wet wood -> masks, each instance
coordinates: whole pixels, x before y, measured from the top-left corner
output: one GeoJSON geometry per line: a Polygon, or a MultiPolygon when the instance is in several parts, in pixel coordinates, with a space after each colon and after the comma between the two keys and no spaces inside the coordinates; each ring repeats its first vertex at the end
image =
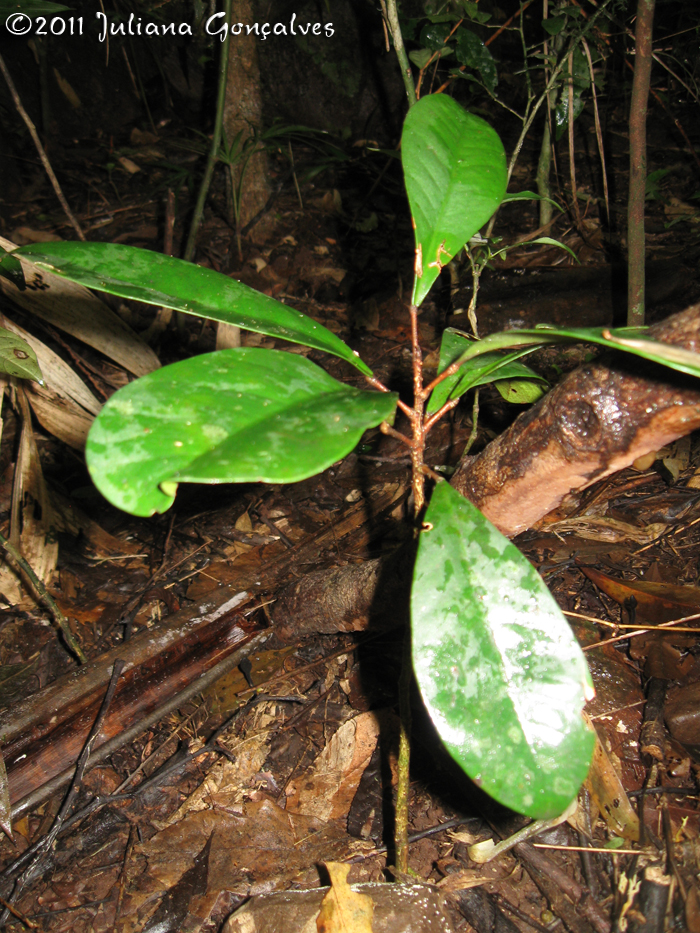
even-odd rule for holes
{"type": "Polygon", "coordinates": [[[172,699],[177,700],[191,683],[199,683],[229,657],[252,645],[256,647],[271,631],[241,614],[249,608],[253,594],[272,591],[291,580],[299,563],[312,568],[329,559],[327,550],[367,543],[377,532],[378,523],[399,505],[407,493],[397,484],[374,490],[375,496],[349,506],[316,532],[288,549],[276,543],[264,562],[242,558],[232,564],[231,582],[218,588],[122,646],[113,649],[63,677],[10,710],[0,712],[0,732],[10,788],[11,801],[15,812],[31,799],[36,802],[40,787],[54,788],[68,778],[96,716],[117,658],[125,661],[125,668],[102,730],[94,747],[97,758],[102,747],[113,749],[135,737],[141,724],[147,729],[150,717],[172,699]]]}
{"type": "Polygon", "coordinates": [[[88,664],[67,675],[0,716],[0,731],[13,806],[76,762],[97,714],[116,660],[123,659],[126,665],[94,750],[125,731],[131,723],[137,722],[248,642],[262,630],[260,624],[246,620],[238,610],[249,594],[229,594],[222,599],[209,599],[194,611],[189,608],[123,646],[110,650],[88,664]]]}
{"type": "Polygon", "coordinates": [[[514,852],[525,866],[528,873],[552,906],[553,912],[561,918],[568,930],[589,933],[592,929],[598,933],[610,933],[611,925],[607,915],[603,908],[591,897],[590,893],[546,855],[529,843],[525,842],[514,846],[514,852]]]}
{"type": "MultiPolygon", "coordinates": [[[[616,354],[609,359],[577,368],[479,455],[459,466],[451,481],[454,487],[472,501],[503,533],[512,536],[527,529],[559,504],[570,490],[584,488],[610,474],[623,469],[641,457],[700,427],[700,392],[697,381],[633,356],[616,354]]],[[[695,351],[700,350],[700,305],[696,305],[649,329],[654,339],[695,351]]]]}

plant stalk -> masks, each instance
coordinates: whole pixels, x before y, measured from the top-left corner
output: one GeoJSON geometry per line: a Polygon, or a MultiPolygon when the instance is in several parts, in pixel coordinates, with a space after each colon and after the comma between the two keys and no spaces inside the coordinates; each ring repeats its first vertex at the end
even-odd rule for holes
{"type": "Polygon", "coordinates": [[[48,176],[55,193],[65,213],[79,240],[85,241],[85,236],[78,222],[70,208],[39,137],[35,126],[22,104],[12,78],[3,58],[0,54],[0,67],[16,108],[27,128],[33,141],[43,166],[48,176]]]}
{"type": "Polygon", "coordinates": [[[644,228],[646,173],[646,123],[651,73],[653,22],[655,0],[638,0],[635,36],[635,47],[636,51],[629,123],[630,153],[630,170],[628,212],[628,309],[627,326],[640,326],[644,324],[645,310],[645,233],[644,228]]]}
{"type": "Polygon", "coordinates": [[[8,539],[0,533],[0,545],[9,555],[27,577],[37,597],[48,606],[69,647],[81,664],[87,663],[87,659],[75,638],[66,619],[48,592],[44,584],[40,579],[26,560],[8,539]]]}
{"type": "MultiPolygon", "coordinates": [[[[410,781],[410,737],[412,718],[410,697],[413,673],[411,650],[411,630],[409,624],[404,635],[401,672],[399,680],[399,702],[400,724],[397,787],[395,815],[395,862],[398,872],[404,874],[408,873],[408,836],[410,781]]],[[[425,439],[424,414],[426,395],[423,385],[422,351],[420,345],[417,307],[411,303],[409,310],[411,328],[414,388],[414,404],[411,412],[412,440],[410,447],[412,470],[413,512],[416,525],[425,506],[425,486],[424,457],[425,439]]]]}
{"type": "Polygon", "coordinates": [[[411,66],[404,45],[399,22],[396,0],[381,0],[382,10],[390,31],[404,84],[409,108],[413,106],[417,101],[411,66]]]}
{"type": "MultiPolygon", "coordinates": [[[[218,153],[220,145],[223,125],[225,96],[228,70],[228,51],[231,31],[227,28],[224,40],[221,45],[221,56],[219,68],[215,122],[210,149],[204,173],[193,214],[192,221],[183,257],[187,261],[192,262],[195,253],[196,241],[204,210],[204,206],[211,182],[215,165],[218,160],[218,153]]],[[[228,26],[230,20],[232,0],[224,0],[225,21],[228,26]]]]}
{"type": "Polygon", "coordinates": [[[411,449],[412,473],[412,487],[414,499],[413,511],[415,520],[419,519],[425,503],[423,464],[425,440],[423,421],[425,402],[425,397],[423,385],[422,353],[419,338],[417,306],[411,305],[409,309],[411,325],[414,390],[414,406],[411,414],[413,442],[411,449]]]}

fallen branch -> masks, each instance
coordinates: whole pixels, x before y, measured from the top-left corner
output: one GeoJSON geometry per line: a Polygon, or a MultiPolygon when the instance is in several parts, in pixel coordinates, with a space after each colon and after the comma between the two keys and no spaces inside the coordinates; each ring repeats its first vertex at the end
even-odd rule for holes
{"type": "MultiPolygon", "coordinates": [[[[576,369],[475,458],[461,464],[452,479],[452,485],[475,504],[505,535],[514,536],[530,527],[559,504],[568,492],[583,488],[632,464],[635,460],[700,427],[700,383],[645,361],[617,355],[576,369]]],[[[700,350],[700,305],[695,305],[650,328],[649,337],[696,352],[700,350]]]]}

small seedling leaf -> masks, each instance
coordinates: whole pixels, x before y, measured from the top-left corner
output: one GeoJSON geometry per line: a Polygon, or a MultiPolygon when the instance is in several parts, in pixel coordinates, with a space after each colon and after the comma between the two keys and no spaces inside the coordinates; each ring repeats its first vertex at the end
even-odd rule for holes
{"type": "Polygon", "coordinates": [[[502,201],[506,189],[507,175],[505,152],[497,133],[482,119],[465,111],[452,99],[443,95],[431,95],[422,99],[409,110],[404,125],[402,140],[402,159],[406,187],[415,226],[417,258],[412,302],[419,306],[442,269],[491,216],[502,201]]]}
{"type": "Polygon", "coordinates": [[[146,516],[165,511],[172,503],[179,482],[223,483],[228,482],[292,483],[317,474],[350,452],[366,429],[393,419],[397,398],[396,394],[365,391],[341,384],[304,357],[291,353],[258,349],[236,349],[207,354],[166,366],[120,389],[105,405],[89,432],[86,451],[88,467],[96,486],[111,503],[132,514],[146,516]]]}
{"type": "Polygon", "coordinates": [[[33,380],[44,385],[42,375],[35,352],[25,340],[4,328],[0,328],[0,372],[20,378],[33,380]]]}
{"type": "Polygon", "coordinates": [[[435,487],[420,536],[411,600],[413,667],[426,708],[449,753],[475,782],[502,804],[539,820],[561,814],[575,797],[589,767],[595,739],[580,715],[585,701],[593,695],[591,679],[580,648],[562,614],[536,571],[516,548],[472,504],[444,482],[435,487]]]}
{"type": "Polygon", "coordinates": [[[26,290],[26,284],[23,271],[21,264],[17,258],[13,256],[11,252],[6,251],[0,248],[0,276],[6,278],[10,281],[21,291],[26,290]]]}
{"type": "MultiPolygon", "coordinates": [[[[530,371],[530,378],[516,378],[500,379],[495,381],[496,388],[504,400],[513,404],[532,404],[540,399],[545,393],[546,382],[530,371]]],[[[523,365],[522,369],[529,369],[523,365]]]]}
{"type": "MultiPolygon", "coordinates": [[[[456,373],[440,382],[431,395],[427,408],[428,414],[432,414],[448,401],[459,397],[472,388],[501,380],[523,379],[534,380],[546,385],[546,381],[524,364],[517,362],[519,358],[532,352],[539,345],[535,344],[511,351],[501,350],[489,351],[466,361],[456,373]]],[[[471,340],[460,332],[448,327],[443,333],[440,350],[438,373],[442,372],[466,351],[479,346],[479,342],[471,340]]]]}
{"type": "Polygon", "coordinates": [[[319,349],[345,360],[367,375],[371,374],[370,370],[344,342],[325,327],[302,313],[218,272],[152,251],[119,244],[58,242],[37,244],[21,247],[17,253],[51,272],[100,291],[238,326],[244,329],[319,349]]]}

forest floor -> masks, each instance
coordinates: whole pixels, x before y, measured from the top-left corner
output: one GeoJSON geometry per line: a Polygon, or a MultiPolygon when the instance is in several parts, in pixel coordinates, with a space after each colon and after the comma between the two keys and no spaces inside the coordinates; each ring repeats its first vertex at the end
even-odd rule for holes
{"type": "MultiPolygon", "coordinates": [[[[575,496],[515,542],[541,573],[585,648],[597,692],[587,711],[601,739],[596,763],[571,819],[486,863],[475,861],[474,843],[507,836],[525,822],[496,806],[465,778],[444,752],[415,696],[410,811],[410,879],[402,902],[377,884],[391,877],[398,682],[405,608],[356,583],[362,567],[373,568],[406,539],[410,463],[400,443],[375,430],[343,461],[315,478],[288,486],[182,487],[172,511],[149,520],[133,519],[108,506],[92,486],[80,453],[35,420],[32,433],[58,524],[58,558],[49,586],[88,659],[90,693],[79,694],[75,663],[45,612],[26,591],[0,608],[0,725],[22,722],[6,754],[14,838],[0,841],[0,897],[13,900],[5,928],[55,931],[220,930],[233,910],[247,902],[255,920],[231,919],[226,930],[295,931],[315,917],[329,863],[348,863],[350,883],[372,885],[377,930],[607,931],[640,925],[642,909],[656,910],[658,929],[700,930],[699,770],[700,596],[700,439],[692,436],[575,496]],[[117,693],[84,773],[75,763],[120,656],[132,667],[130,692],[117,693]],[[70,787],[75,801],[56,838],[48,835],[70,787]],[[189,630],[203,621],[214,626],[203,646],[189,630]],[[685,625],[663,632],[648,630],[661,622],[691,617],[685,625]]],[[[287,184],[271,207],[277,222],[265,243],[246,238],[240,256],[218,189],[200,232],[197,260],[302,310],[349,342],[387,385],[410,396],[411,357],[405,301],[412,275],[412,238],[395,161],[358,149],[327,183],[287,184]]],[[[563,214],[551,232],[579,255],[578,268],[559,249],[513,249],[485,278],[478,315],[481,333],[521,323],[618,324],[626,290],[593,215],[578,233],[563,214]]],[[[89,145],[62,152],[68,195],[84,205],[77,215],[89,238],[162,249],[163,195],[191,165],[165,132],[161,138],[140,134],[109,158],[126,157],[133,167],[105,174],[89,145]]],[[[699,299],[695,214],[680,190],[650,204],[650,305],[656,319],[699,299]],[[673,217],[691,231],[679,248],[673,217]]],[[[50,346],[86,379],[100,402],[131,378],[124,368],[3,299],[2,312],[50,346]]],[[[180,332],[151,307],[104,299],[148,340],[163,364],[215,346],[214,325],[192,319],[180,332]]],[[[420,337],[428,370],[435,369],[441,331],[448,325],[466,327],[470,272],[465,268],[444,281],[420,316],[420,337]]],[[[5,211],[3,235],[16,243],[71,236],[61,216],[45,213],[46,184],[37,173],[35,189],[5,211]]],[[[8,392],[4,400],[0,458],[0,531],[9,535],[24,423],[8,392]]],[[[471,430],[471,405],[463,404],[431,434],[427,462],[449,469],[457,463],[471,430]]],[[[487,390],[482,395],[477,451],[520,411],[487,390]]],[[[542,353],[533,364],[552,382],[584,358],[585,349],[542,353]]],[[[525,224],[522,207],[505,209],[500,234],[516,240],[525,224]]],[[[349,365],[323,357],[324,368],[347,383],[357,379],[349,365]]],[[[268,338],[244,334],[245,345],[283,346],[268,338]]],[[[186,231],[176,223],[175,252],[186,231]]]]}

